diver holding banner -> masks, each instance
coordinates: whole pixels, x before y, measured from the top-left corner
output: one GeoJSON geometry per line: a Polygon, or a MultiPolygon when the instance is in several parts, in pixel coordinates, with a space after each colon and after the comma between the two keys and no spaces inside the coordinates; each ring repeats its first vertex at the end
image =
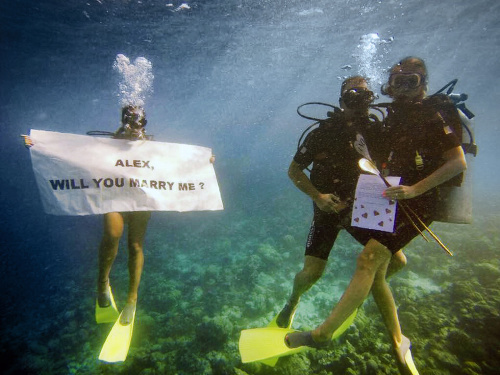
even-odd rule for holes
{"type": "Polygon", "coordinates": [[[114,323],[99,355],[100,360],[111,363],[125,361],[128,353],[134,325],[139,286],[144,263],[143,244],[151,211],[173,211],[222,210],[223,206],[213,166],[214,158],[210,149],[196,146],[149,141],[145,128],[147,122],[143,104],[144,88],[150,86],[153,77],[150,73],[151,63],[144,58],[136,58],[134,66],[125,55],[118,55],[114,67],[122,73],[125,81],[120,87],[126,93],[123,87],[130,87],[131,92],[122,100],[121,127],[115,132],[89,132],[90,135],[112,136],[111,139],[33,130],[29,135],[22,135],[26,147],[30,148],[33,166],[45,211],[50,214],[61,215],[79,215],[104,214],[103,236],[99,248],[99,266],[95,315],[96,323],[114,323]],[[119,314],[110,286],[110,273],[126,223],[128,227],[128,257],[129,283],[127,300],[123,310],[119,314]]]}

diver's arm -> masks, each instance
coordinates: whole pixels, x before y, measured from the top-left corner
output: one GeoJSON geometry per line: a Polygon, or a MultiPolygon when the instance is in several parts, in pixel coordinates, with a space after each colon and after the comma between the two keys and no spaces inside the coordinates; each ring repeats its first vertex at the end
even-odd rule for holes
{"type": "Polygon", "coordinates": [[[344,203],[339,201],[338,197],[333,194],[323,194],[317,190],[297,162],[292,161],[289,167],[288,175],[296,187],[310,197],[322,211],[329,212],[337,212],[345,207],[344,203]]]}
{"type": "Polygon", "coordinates": [[[288,174],[289,177],[297,188],[314,200],[318,199],[321,194],[314,186],[297,162],[292,161],[289,167],[288,174]]]}
{"type": "Polygon", "coordinates": [[[401,185],[388,188],[385,192],[385,197],[392,199],[409,199],[418,196],[443,183],[463,172],[467,169],[467,165],[464,152],[460,145],[445,152],[443,156],[445,163],[430,175],[411,186],[407,186],[401,185]]]}

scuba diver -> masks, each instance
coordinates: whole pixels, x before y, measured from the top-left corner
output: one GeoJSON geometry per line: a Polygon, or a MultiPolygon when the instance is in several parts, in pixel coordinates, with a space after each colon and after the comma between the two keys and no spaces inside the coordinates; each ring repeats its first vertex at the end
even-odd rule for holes
{"type": "MultiPolygon", "coordinates": [[[[96,323],[115,323],[106,340],[100,352],[99,359],[106,362],[117,362],[126,360],[133,331],[139,287],[144,262],[143,243],[151,213],[147,211],[136,211],[132,212],[108,212],[103,215],[103,236],[99,247],[98,264],[97,295],[95,313],[96,323]],[[117,255],[120,240],[126,223],[128,227],[128,260],[129,282],[127,298],[125,306],[119,315],[111,289],[109,277],[111,269],[117,255]]],[[[145,127],[147,123],[145,111],[141,106],[127,105],[122,108],[121,119],[122,126],[114,133],[94,131],[86,133],[92,135],[110,135],[114,138],[134,141],[150,139],[146,135],[145,127]]]]}
{"type": "MultiPolygon", "coordinates": [[[[103,215],[103,233],[99,248],[98,262],[97,295],[95,309],[95,318],[97,323],[114,323],[100,352],[99,359],[106,362],[123,362],[127,356],[133,331],[139,287],[144,263],[143,243],[151,213],[147,211],[132,211],[130,212],[108,212],[103,215]],[[128,247],[128,264],[129,278],[127,298],[124,308],[119,312],[113,296],[110,284],[110,272],[117,255],[120,241],[126,225],[128,225],[127,243],[128,247]]],[[[152,138],[146,134],[145,127],[147,123],[145,111],[141,106],[127,105],[122,108],[121,115],[121,126],[116,132],[96,131],[90,131],[86,134],[93,135],[110,136],[115,139],[130,141],[145,141],[152,138]]],[[[23,135],[25,147],[35,146],[33,140],[28,135],[23,135]]],[[[215,156],[211,155],[210,162],[214,164],[215,156]]]]}
{"type": "MultiPolygon", "coordinates": [[[[124,230],[124,225],[128,223],[128,251],[129,287],[126,304],[120,316],[120,323],[125,326],[133,322],[135,314],[139,286],[144,262],[143,247],[143,242],[151,212],[145,211],[143,212],[112,212],[104,214],[104,231],[99,250],[99,270],[97,288],[97,294],[96,319],[98,323],[114,322],[118,316],[117,310],[113,300],[109,280],[110,271],[118,251],[119,242],[124,230]]],[[[145,129],[147,122],[145,112],[142,107],[129,105],[122,108],[122,126],[113,134],[114,139],[143,140],[147,139],[145,129]]]]}
{"type": "MultiPolygon", "coordinates": [[[[139,212],[111,212],[104,214],[104,228],[103,235],[99,249],[99,255],[98,259],[99,267],[97,285],[97,297],[95,311],[96,323],[115,323],[101,351],[99,359],[109,362],[124,361],[128,352],[133,329],[139,285],[144,264],[143,243],[151,213],[147,211],[139,212]],[[129,286],[126,304],[120,315],[112,294],[109,279],[110,271],[117,254],[120,239],[123,233],[125,224],[128,224],[128,251],[129,286]]],[[[121,127],[115,132],[89,131],[88,135],[102,135],[111,136],[116,139],[139,140],[147,140],[145,128],[147,122],[144,109],[139,106],[128,105],[122,108],[121,127]]],[[[27,135],[21,135],[24,139],[24,143],[27,148],[34,146],[32,139],[27,135]]]]}

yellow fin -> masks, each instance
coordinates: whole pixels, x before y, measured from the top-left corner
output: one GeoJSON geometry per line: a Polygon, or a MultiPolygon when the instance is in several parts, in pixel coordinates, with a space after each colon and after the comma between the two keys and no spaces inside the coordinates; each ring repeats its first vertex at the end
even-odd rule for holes
{"type": "Polygon", "coordinates": [[[267,328],[259,328],[244,330],[241,333],[239,344],[239,349],[242,361],[242,363],[246,363],[265,360],[270,358],[286,356],[304,351],[308,349],[308,347],[289,348],[284,341],[286,334],[292,332],[296,332],[296,330],[283,328],[265,327],[267,328]]]}
{"type": "MultiPolygon", "coordinates": [[[[336,339],[342,335],[352,324],[354,321],[358,311],[356,308],[354,311],[344,322],[332,335],[332,340],[336,339]]],[[[294,353],[286,353],[288,354],[283,354],[273,357],[265,359],[259,361],[269,366],[274,367],[277,363],[280,357],[283,356],[292,354],[294,353]]],[[[278,327],[276,324],[277,315],[269,324],[266,328],[273,328],[278,327]]],[[[290,329],[293,321],[293,315],[289,327],[290,331],[294,331],[290,329]]],[[[261,329],[266,329],[265,327],[261,329]]]]}
{"type": "Polygon", "coordinates": [[[107,338],[102,348],[99,356],[99,360],[112,363],[117,362],[122,362],[126,359],[129,349],[132,336],[135,317],[135,309],[134,311],[131,323],[127,325],[122,325],[120,322],[121,313],[116,321],[107,338]]]}
{"type": "Polygon", "coordinates": [[[414,363],[411,352],[412,351],[408,350],[405,355],[405,359],[406,365],[410,371],[412,375],[419,375],[419,373],[414,363]]]}
{"type": "MultiPolygon", "coordinates": [[[[279,359],[279,356],[278,356],[259,361],[271,367],[274,367],[277,363],[279,359]]],[[[270,328],[279,328],[276,322],[278,317],[279,313],[271,320],[267,327],[270,328]]],[[[290,325],[286,328],[290,329],[291,328],[296,311],[294,311],[290,320],[290,325]]]]}
{"type": "Polygon", "coordinates": [[[353,313],[347,318],[337,330],[335,330],[332,336],[332,340],[334,340],[341,336],[352,324],[354,321],[358,311],[358,309],[355,309],[353,313]]]}
{"type": "Polygon", "coordinates": [[[108,306],[103,308],[99,307],[98,301],[96,299],[95,317],[97,324],[106,323],[110,323],[115,322],[119,315],[115,301],[110,287],[108,284],[108,289],[110,296],[110,300],[111,304],[108,306]]]}

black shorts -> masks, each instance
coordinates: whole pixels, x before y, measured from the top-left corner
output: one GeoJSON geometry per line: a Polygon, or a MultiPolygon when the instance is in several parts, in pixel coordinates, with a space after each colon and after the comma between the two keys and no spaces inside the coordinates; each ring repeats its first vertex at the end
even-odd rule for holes
{"type": "MultiPolygon", "coordinates": [[[[346,230],[359,242],[364,245],[371,239],[376,240],[387,248],[394,254],[403,248],[417,236],[420,234],[404,212],[401,206],[399,206],[395,225],[395,229],[393,233],[366,229],[350,226],[346,226],[346,230]]],[[[435,207],[435,197],[433,195],[412,200],[405,200],[403,201],[407,207],[406,211],[423,232],[423,228],[414,215],[415,214],[428,226],[433,222],[435,207]],[[410,211],[414,211],[413,215],[410,211]]]]}
{"type": "Polygon", "coordinates": [[[311,256],[325,260],[328,260],[329,255],[340,230],[344,228],[345,223],[344,220],[345,216],[344,212],[351,210],[346,208],[341,214],[333,213],[328,213],[323,211],[314,204],[314,217],[312,222],[307,240],[305,254],[307,256],[311,256]]]}

